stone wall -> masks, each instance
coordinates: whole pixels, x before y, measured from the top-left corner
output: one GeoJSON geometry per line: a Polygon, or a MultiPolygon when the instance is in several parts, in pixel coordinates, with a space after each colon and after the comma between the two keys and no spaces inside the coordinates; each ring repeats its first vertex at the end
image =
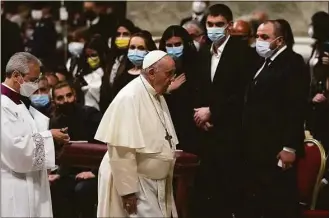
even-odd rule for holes
{"type": "MultiPolygon", "coordinates": [[[[257,9],[263,9],[267,11],[272,19],[283,18],[289,21],[292,26],[295,36],[306,36],[308,27],[312,14],[320,10],[328,11],[328,2],[228,2],[222,1],[221,3],[227,4],[230,7],[234,14],[235,19],[248,14],[257,9]]],[[[179,24],[181,19],[190,15],[191,11],[191,2],[172,2],[174,1],[166,2],[143,2],[127,1],[127,17],[133,21],[138,27],[151,31],[156,36],[160,36],[169,25],[179,24]]],[[[219,1],[213,1],[211,4],[217,3],[219,1]]]]}

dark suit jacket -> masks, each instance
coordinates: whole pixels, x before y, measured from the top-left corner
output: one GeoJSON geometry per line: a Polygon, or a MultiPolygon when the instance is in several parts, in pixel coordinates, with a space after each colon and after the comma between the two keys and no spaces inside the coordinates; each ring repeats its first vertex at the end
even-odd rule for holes
{"type": "Polygon", "coordinates": [[[241,129],[241,118],[244,92],[247,84],[247,80],[250,76],[250,72],[255,68],[255,63],[258,58],[257,54],[244,42],[240,38],[231,36],[224,49],[217,67],[213,82],[211,82],[211,61],[212,55],[209,47],[205,47],[200,50],[202,69],[197,91],[198,93],[197,97],[198,107],[205,106],[209,106],[211,113],[211,121],[214,125],[213,131],[215,136],[218,140],[227,144],[234,142],[239,138],[241,129]]]}
{"type": "Polygon", "coordinates": [[[278,161],[276,157],[279,152],[285,147],[289,147],[295,149],[298,155],[302,155],[304,151],[303,147],[305,111],[307,103],[307,97],[308,89],[306,85],[307,72],[305,66],[302,56],[288,49],[286,49],[274,59],[267,69],[263,71],[254,79],[250,83],[245,99],[243,118],[243,129],[247,140],[245,146],[246,156],[247,160],[256,161],[258,165],[267,164],[275,167],[278,161]]]}

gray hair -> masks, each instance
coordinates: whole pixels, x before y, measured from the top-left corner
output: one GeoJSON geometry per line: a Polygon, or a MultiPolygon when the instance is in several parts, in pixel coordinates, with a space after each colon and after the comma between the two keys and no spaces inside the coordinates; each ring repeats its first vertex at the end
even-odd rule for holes
{"type": "Polygon", "coordinates": [[[28,74],[29,72],[29,64],[35,64],[41,66],[41,62],[38,58],[31,54],[27,52],[20,52],[16,53],[11,57],[6,66],[6,76],[10,78],[13,72],[16,71],[22,74],[28,74]]]}
{"type": "Polygon", "coordinates": [[[197,29],[199,34],[199,35],[203,35],[205,32],[204,27],[200,24],[201,23],[195,20],[191,20],[191,21],[186,22],[182,27],[185,29],[193,27],[197,29]]]}

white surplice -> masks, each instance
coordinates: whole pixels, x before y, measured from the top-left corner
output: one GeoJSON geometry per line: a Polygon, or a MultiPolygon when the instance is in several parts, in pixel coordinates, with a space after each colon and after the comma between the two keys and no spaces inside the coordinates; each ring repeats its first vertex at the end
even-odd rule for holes
{"type": "Polygon", "coordinates": [[[163,96],[158,96],[153,88],[143,76],[139,76],[122,89],[113,101],[105,113],[96,134],[95,139],[105,142],[108,146],[108,150],[103,159],[99,170],[98,191],[98,204],[97,217],[177,217],[176,209],[173,197],[172,186],[172,182],[175,159],[175,147],[178,143],[177,138],[166,102],[163,96]],[[121,196],[137,192],[137,214],[128,216],[127,212],[123,208],[121,196]],[[165,138],[166,134],[165,129],[161,121],[163,122],[172,138],[171,142],[172,148],[169,143],[165,138]]]}
{"type": "Polygon", "coordinates": [[[51,134],[48,130],[49,119],[31,106],[29,111],[23,103],[18,105],[6,96],[1,94],[1,217],[53,217],[49,184],[47,170],[55,167],[55,154],[53,138],[51,134]]]}

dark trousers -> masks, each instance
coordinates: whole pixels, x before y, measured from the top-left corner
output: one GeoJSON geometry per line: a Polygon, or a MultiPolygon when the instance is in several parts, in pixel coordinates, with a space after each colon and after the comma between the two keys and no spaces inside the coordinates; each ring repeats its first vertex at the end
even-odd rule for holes
{"type": "Polygon", "coordinates": [[[232,147],[232,145],[225,143],[217,143],[213,141],[208,143],[209,147],[204,152],[201,157],[201,161],[198,173],[196,177],[194,194],[192,200],[190,214],[195,218],[200,217],[215,218],[219,217],[224,218],[233,218],[232,214],[237,214],[241,205],[241,187],[239,175],[240,170],[238,169],[240,161],[238,154],[232,150],[226,149],[232,147]]]}
{"type": "Polygon", "coordinates": [[[245,165],[244,169],[244,180],[245,178],[243,193],[243,206],[241,212],[238,217],[245,218],[298,218],[300,216],[297,185],[296,168],[292,168],[285,170],[275,165],[267,168],[256,165],[245,165]]]}
{"type": "Polygon", "coordinates": [[[74,176],[68,176],[60,179],[51,184],[51,192],[53,208],[54,217],[57,218],[75,217],[84,218],[96,218],[97,191],[97,178],[90,179],[86,180],[76,180],[74,176]]]}

